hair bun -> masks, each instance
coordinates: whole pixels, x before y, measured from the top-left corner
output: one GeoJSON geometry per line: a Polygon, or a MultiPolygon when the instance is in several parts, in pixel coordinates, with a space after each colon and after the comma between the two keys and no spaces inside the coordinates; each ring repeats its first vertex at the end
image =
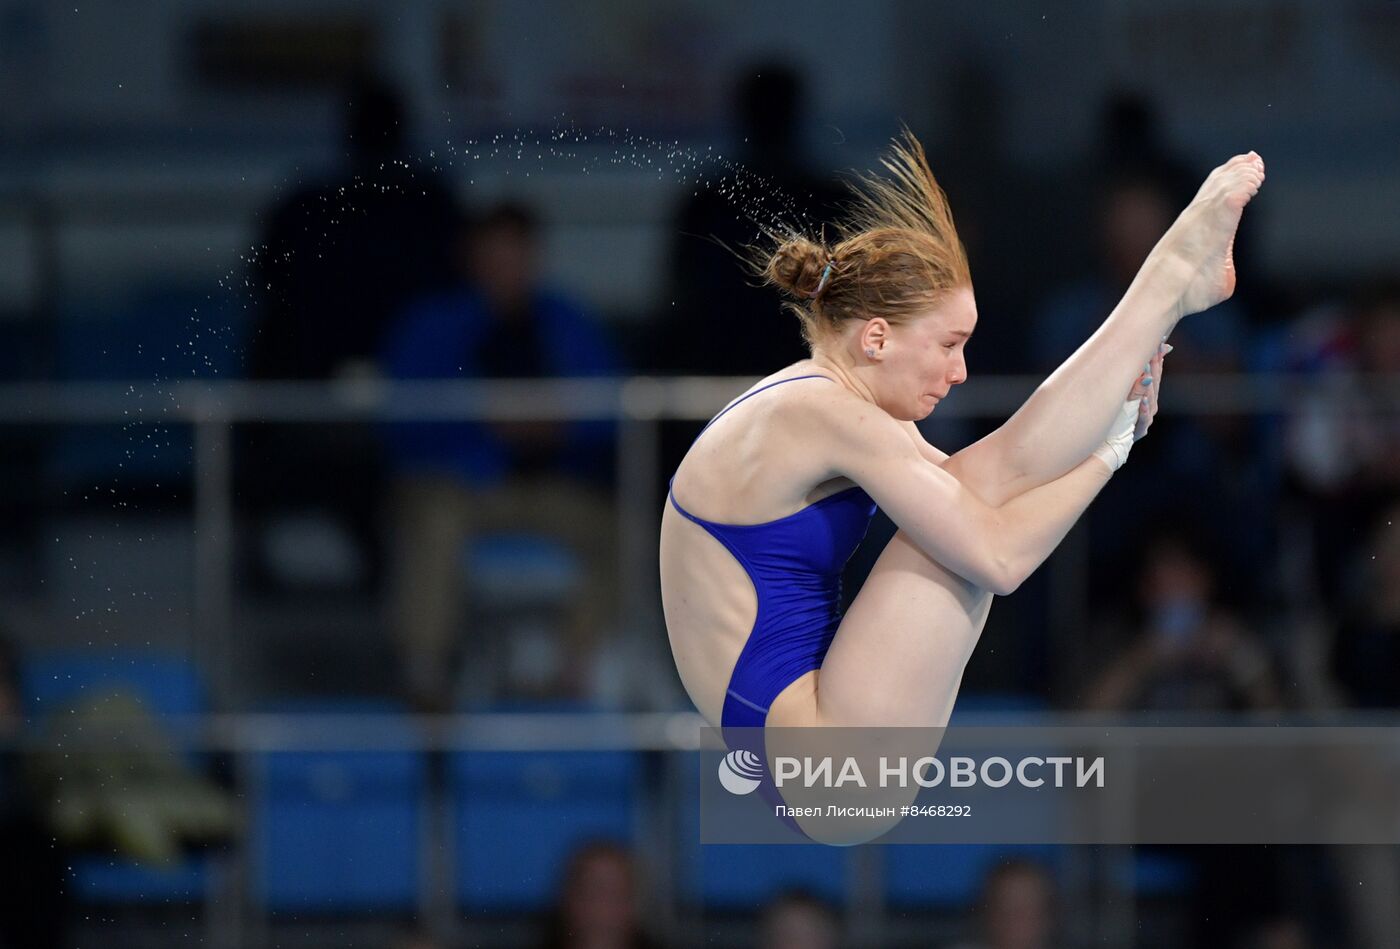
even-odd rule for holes
{"type": "Polygon", "coordinates": [[[789,240],[780,245],[769,261],[766,272],[768,280],[792,295],[803,298],[809,298],[815,295],[821,280],[822,273],[831,258],[830,253],[823,247],[805,237],[797,237],[789,240]]]}

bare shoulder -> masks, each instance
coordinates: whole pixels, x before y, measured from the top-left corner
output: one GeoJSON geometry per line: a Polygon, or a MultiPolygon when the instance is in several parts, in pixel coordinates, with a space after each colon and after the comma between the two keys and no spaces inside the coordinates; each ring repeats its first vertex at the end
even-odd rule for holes
{"type": "Polygon", "coordinates": [[[911,449],[920,459],[940,467],[950,457],[926,440],[915,422],[895,419],[883,410],[837,384],[794,394],[783,406],[789,421],[807,437],[818,437],[825,432],[833,435],[833,446],[839,451],[844,448],[866,453],[909,455],[911,449]]]}
{"type": "Polygon", "coordinates": [[[911,440],[903,422],[895,419],[878,406],[854,394],[839,384],[816,387],[790,400],[783,406],[794,430],[803,433],[806,444],[822,446],[829,451],[832,467],[839,472],[849,470],[851,458],[910,453],[915,450],[915,443],[911,440]]]}

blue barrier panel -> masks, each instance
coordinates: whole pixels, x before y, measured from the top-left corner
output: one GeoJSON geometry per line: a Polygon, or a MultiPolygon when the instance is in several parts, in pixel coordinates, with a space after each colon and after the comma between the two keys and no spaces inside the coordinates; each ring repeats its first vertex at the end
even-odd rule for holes
{"type": "Polygon", "coordinates": [[[456,891],[460,904],[468,910],[509,912],[541,910],[553,901],[567,857],[581,844],[599,838],[629,843],[634,839],[641,773],[641,755],[623,751],[580,752],[487,752],[454,754],[449,768],[456,853],[456,891]]]}

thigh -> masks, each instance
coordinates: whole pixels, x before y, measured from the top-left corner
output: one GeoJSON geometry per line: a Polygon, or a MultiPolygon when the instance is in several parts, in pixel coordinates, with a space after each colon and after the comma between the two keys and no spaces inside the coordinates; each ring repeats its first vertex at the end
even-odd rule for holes
{"type": "Polygon", "coordinates": [[[902,530],[889,541],[842,621],[821,669],[800,679],[774,701],[768,720],[769,725],[908,726],[940,726],[946,724],[964,669],[987,618],[993,595],[966,582],[926,556],[902,530]]]}

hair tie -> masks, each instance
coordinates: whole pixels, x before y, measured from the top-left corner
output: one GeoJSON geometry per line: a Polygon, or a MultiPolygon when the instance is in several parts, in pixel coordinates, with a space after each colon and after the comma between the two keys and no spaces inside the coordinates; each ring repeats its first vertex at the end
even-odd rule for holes
{"type": "Polygon", "coordinates": [[[816,289],[811,294],[811,298],[815,300],[820,295],[826,284],[834,264],[834,257],[829,260],[824,270],[816,289]]]}

